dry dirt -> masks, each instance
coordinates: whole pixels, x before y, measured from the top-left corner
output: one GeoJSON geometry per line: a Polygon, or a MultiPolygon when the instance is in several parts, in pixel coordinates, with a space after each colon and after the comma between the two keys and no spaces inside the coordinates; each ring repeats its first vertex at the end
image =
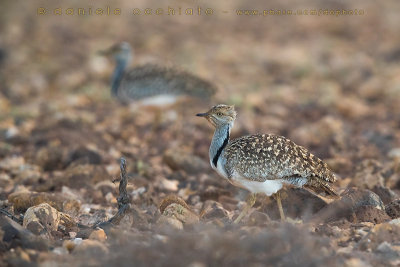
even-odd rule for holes
{"type": "Polygon", "coordinates": [[[169,2],[120,0],[111,4],[104,1],[28,1],[2,1],[0,12],[0,266],[11,266],[284,266],[400,266],[400,4],[395,0],[378,3],[371,1],[346,2],[302,1],[295,3],[233,0],[223,3],[184,1],[169,2]],[[288,189],[283,192],[283,205],[289,220],[280,223],[275,199],[259,196],[250,214],[238,225],[231,223],[243,208],[247,192],[229,185],[209,167],[208,152],[212,130],[205,120],[193,116],[217,103],[235,104],[239,113],[232,137],[259,132],[283,135],[306,147],[329,164],[339,178],[334,186],[341,194],[341,199],[333,201],[318,197],[303,189],[288,189]],[[135,64],[152,63],[177,66],[214,82],[220,88],[212,103],[191,102],[164,109],[161,121],[155,123],[155,110],[123,106],[110,97],[109,80],[114,64],[95,53],[123,39],[135,48],[135,64]],[[240,9],[364,9],[363,16],[237,16],[235,10],[240,9]],[[215,9],[213,16],[131,15],[130,9],[202,7],[215,9]],[[120,157],[126,158],[128,181],[128,212],[114,224],[104,223],[118,212],[120,157]],[[56,8],[76,7],[121,7],[122,15],[60,16],[49,14],[56,8]],[[37,15],[37,7],[47,7],[50,13],[42,16],[37,15]]]}

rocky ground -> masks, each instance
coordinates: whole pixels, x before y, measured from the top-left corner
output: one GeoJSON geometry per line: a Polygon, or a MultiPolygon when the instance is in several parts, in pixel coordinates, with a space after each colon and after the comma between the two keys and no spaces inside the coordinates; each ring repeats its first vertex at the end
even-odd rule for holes
{"type": "MultiPolygon", "coordinates": [[[[37,16],[36,11],[41,2],[23,3],[6,1],[0,12],[0,176],[0,266],[19,266],[37,265],[46,266],[209,266],[399,266],[400,262],[400,68],[399,4],[394,0],[378,5],[371,1],[347,3],[339,1],[328,5],[318,1],[299,1],[297,8],[364,8],[367,14],[359,17],[238,17],[233,13],[236,8],[266,8],[262,1],[246,4],[238,1],[222,4],[204,2],[203,6],[233,12],[210,17],[153,17],[125,15],[118,17],[75,17],[37,16]],[[260,132],[281,134],[306,147],[325,160],[339,177],[334,187],[342,195],[337,201],[318,197],[305,190],[289,188],[283,191],[283,207],[289,219],[281,223],[274,198],[259,196],[253,209],[238,226],[232,223],[244,205],[247,193],[228,184],[210,168],[207,153],[213,131],[207,122],[194,116],[217,103],[235,104],[238,111],[233,137],[260,132]],[[121,40],[129,41],[135,48],[135,64],[150,62],[178,66],[213,81],[220,89],[212,103],[183,103],[163,110],[162,120],[155,124],[155,110],[120,105],[110,97],[108,80],[114,66],[95,52],[121,40]],[[120,157],[126,158],[127,186],[120,185],[120,157]]],[[[158,7],[158,2],[120,1],[116,4],[125,10],[134,7],[158,7]]],[[[277,1],[269,4],[275,8],[295,8],[277,1]]],[[[175,1],[170,6],[192,6],[191,2],[175,1]]],[[[106,2],[99,1],[98,6],[107,6],[106,2]]]]}

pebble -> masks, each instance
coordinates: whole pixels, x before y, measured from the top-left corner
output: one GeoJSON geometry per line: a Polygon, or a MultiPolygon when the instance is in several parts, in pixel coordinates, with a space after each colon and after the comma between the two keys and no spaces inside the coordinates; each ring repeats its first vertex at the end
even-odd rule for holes
{"type": "Polygon", "coordinates": [[[181,230],[183,229],[183,223],[175,218],[163,215],[161,215],[159,219],[158,219],[156,224],[160,227],[161,226],[169,226],[176,229],[181,230]]]}
{"type": "Polygon", "coordinates": [[[72,252],[74,255],[83,256],[96,256],[100,255],[107,254],[109,250],[108,249],[105,244],[97,240],[85,239],[87,240],[84,240],[78,245],[74,248],[72,252]]]}
{"type": "Polygon", "coordinates": [[[400,218],[400,199],[396,199],[398,200],[395,200],[386,205],[385,209],[387,214],[393,219],[400,218]]]}
{"type": "Polygon", "coordinates": [[[23,227],[19,224],[4,216],[0,216],[0,235],[2,238],[0,242],[0,246],[9,247],[15,247],[19,246],[26,249],[33,249],[41,251],[47,251],[49,247],[48,240],[39,237],[33,234],[28,230],[23,227]]]}
{"type": "Polygon", "coordinates": [[[16,212],[24,212],[30,207],[38,205],[42,203],[47,203],[54,207],[58,210],[65,212],[71,213],[75,213],[79,211],[81,206],[79,201],[66,197],[59,193],[36,192],[26,191],[19,192],[14,192],[8,196],[8,201],[13,204],[13,207],[16,212]]]}
{"type": "Polygon", "coordinates": [[[212,200],[208,200],[204,202],[202,209],[200,213],[200,218],[203,220],[219,219],[224,218],[229,218],[229,212],[225,209],[223,207],[220,203],[212,200]]]}
{"type": "Polygon", "coordinates": [[[37,235],[43,235],[49,237],[50,233],[57,230],[60,222],[60,215],[58,211],[46,203],[39,204],[41,205],[31,207],[25,212],[23,223],[23,227],[27,228],[33,233],[37,235]]]}
{"type": "Polygon", "coordinates": [[[163,156],[163,160],[171,169],[175,171],[179,170],[183,170],[190,174],[197,174],[204,171],[208,169],[208,163],[201,158],[191,154],[189,154],[183,151],[167,150],[163,156]]]}
{"type": "Polygon", "coordinates": [[[96,230],[95,230],[89,235],[89,239],[95,240],[103,242],[107,239],[107,236],[104,230],[102,229],[98,229],[96,230]]]}

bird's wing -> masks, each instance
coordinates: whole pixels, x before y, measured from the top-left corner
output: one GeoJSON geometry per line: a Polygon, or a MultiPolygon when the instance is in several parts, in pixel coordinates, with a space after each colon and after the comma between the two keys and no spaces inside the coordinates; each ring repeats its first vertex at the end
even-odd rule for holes
{"type": "Polygon", "coordinates": [[[296,177],[302,177],[307,178],[312,177],[316,177],[327,182],[335,182],[335,177],[326,164],[303,147],[298,145],[286,138],[281,136],[264,134],[266,135],[257,135],[247,136],[236,139],[229,143],[224,152],[226,159],[227,172],[230,173],[236,172],[244,178],[250,180],[262,182],[266,180],[291,178],[296,177]]]}
{"type": "Polygon", "coordinates": [[[125,97],[133,99],[139,99],[161,94],[186,95],[208,99],[210,97],[215,93],[216,89],[214,85],[207,81],[193,75],[187,72],[178,70],[173,68],[169,68],[151,64],[145,65],[133,68],[130,72],[125,75],[121,85],[121,90],[125,97]]]}

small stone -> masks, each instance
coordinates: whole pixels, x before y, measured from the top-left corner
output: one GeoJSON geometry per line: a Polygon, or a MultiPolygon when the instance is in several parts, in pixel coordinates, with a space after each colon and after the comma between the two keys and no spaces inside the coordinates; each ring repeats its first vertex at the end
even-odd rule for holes
{"type": "Polygon", "coordinates": [[[104,230],[102,229],[97,229],[99,230],[95,230],[89,235],[89,239],[95,240],[103,242],[107,239],[107,236],[104,230]]]}
{"type": "Polygon", "coordinates": [[[115,203],[113,204],[117,203],[117,199],[115,197],[112,192],[108,192],[105,197],[106,201],[109,203],[115,203]]]}
{"type": "Polygon", "coordinates": [[[24,191],[14,192],[8,196],[8,201],[13,204],[14,212],[24,212],[30,207],[38,205],[42,203],[47,203],[52,206],[61,211],[71,213],[73,214],[78,212],[81,206],[79,201],[66,197],[59,193],[36,192],[24,191]]]}
{"type": "Polygon", "coordinates": [[[397,199],[386,205],[385,209],[387,214],[393,219],[398,218],[400,217],[400,199],[397,199]]]}
{"type": "Polygon", "coordinates": [[[20,258],[25,261],[28,262],[30,262],[31,261],[29,256],[28,253],[26,253],[23,249],[19,248],[17,250],[20,258]]]}
{"type": "Polygon", "coordinates": [[[9,171],[16,170],[20,168],[20,166],[24,165],[25,163],[25,161],[23,157],[17,156],[11,156],[13,157],[8,157],[1,160],[0,163],[0,170],[9,171]]]}
{"type": "Polygon", "coordinates": [[[372,206],[361,206],[357,208],[355,212],[356,222],[371,222],[376,224],[378,223],[382,223],[390,220],[390,218],[385,212],[385,211],[378,209],[372,206]]]}
{"type": "Polygon", "coordinates": [[[169,195],[163,199],[160,203],[159,208],[160,212],[163,213],[166,208],[167,207],[172,204],[174,203],[179,204],[184,207],[188,209],[189,209],[189,207],[183,199],[175,195],[169,195]]]}
{"type": "Polygon", "coordinates": [[[374,186],[371,191],[372,191],[377,194],[385,205],[398,198],[397,194],[395,193],[390,189],[386,187],[380,186],[374,186]]]}
{"type": "Polygon", "coordinates": [[[108,253],[108,249],[104,244],[99,241],[95,240],[88,239],[81,241],[81,244],[77,245],[73,251],[72,253],[75,255],[84,256],[96,256],[106,254],[108,253]]]}
{"type": "Polygon", "coordinates": [[[371,266],[370,264],[358,258],[351,258],[347,260],[346,260],[344,264],[345,267],[367,267],[371,266]]]}
{"type": "Polygon", "coordinates": [[[60,224],[63,228],[64,232],[69,234],[75,232],[75,235],[78,230],[77,224],[76,223],[74,219],[69,215],[65,213],[60,212],[60,224]]]}
{"type": "Polygon", "coordinates": [[[389,222],[389,224],[397,225],[400,226],[400,218],[396,218],[398,219],[394,219],[389,222]]]}
{"type": "Polygon", "coordinates": [[[206,162],[201,158],[191,154],[189,154],[183,151],[169,150],[164,153],[163,159],[166,164],[173,170],[175,171],[179,170],[183,170],[187,172],[189,174],[196,174],[205,170],[207,170],[208,166],[208,163],[206,162]]]}
{"type": "Polygon", "coordinates": [[[70,254],[73,251],[76,246],[76,243],[74,241],[70,240],[66,240],[63,242],[63,246],[70,254]]]}
{"type": "Polygon", "coordinates": [[[345,202],[354,208],[356,208],[362,206],[372,206],[376,208],[381,210],[385,210],[384,204],[383,203],[379,196],[373,192],[369,190],[365,190],[354,188],[347,188],[341,195],[341,200],[345,202]]]}
{"type": "Polygon", "coordinates": [[[393,159],[400,158],[400,148],[395,148],[391,149],[388,153],[388,156],[393,159]]]}
{"type": "Polygon", "coordinates": [[[230,195],[230,191],[225,189],[226,188],[222,188],[210,185],[203,191],[199,192],[199,195],[201,199],[201,201],[211,200],[220,201],[220,199],[222,196],[226,196],[230,195]]]}
{"type": "Polygon", "coordinates": [[[185,225],[189,225],[197,223],[199,221],[199,217],[194,213],[192,211],[181,205],[176,203],[173,203],[167,206],[162,214],[165,216],[172,217],[177,219],[183,223],[185,225]]]}
{"type": "Polygon", "coordinates": [[[178,191],[178,189],[179,181],[175,180],[171,180],[167,179],[163,178],[165,179],[160,180],[160,186],[162,189],[174,192],[178,191]]]}
{"type": "Polygon", "coordinates": [[[395,257],[397,260],[400,255],[400,253],[397,251],[393,249],[392,245],[387,242],[388,241],[384,241],[378,245],[376,249],[376,252],[383,254],[385,258],[390,259],[394,259],[395,257]]]}
{"type": "Polygon", "coordinates": [[[23,226],[28,229],[32,232],[37,235],[42,235],[49,236],[50,233],[57,230],[60,220],[60,215],[58,211],[45,202],[39,205],[29,208],[24,215],[23,226]]]}
{"type": "Polygon", "coordinates": [[[313,216],[312,220],[330,222],[345,219],[350,222],[359,222],[364,220],[367,218],[371,218],[367,220],[375,223],[385,221],[387,220],[385,209],[383,203],[377,194],[365,189],[352,188],[348,188],[341,194],[341,198],[331,203],[326,207],[313,216]],[[369,212],[376,214],[376,215],[368,217],[369,212]],[[369,208],[361,208],[359,207],[369,206],[369,208]],[[357,212],[361,219],[357,219],[357,212]],[[378,212],[373,209],[381,210],[378,212]],[[373,217],[374,219],[370,219],[373,217]]]}
{"type": "Polygon", "coordinates": [[[93,150],[88,149],[84,147],[80,147],[69,154],[66,164],[66,165],[70,165],[71,163],[78,164],[92,164],[96,165],[101,164],[102,160],[102,159],[101,155],[97,152],[93,150]]]}
{"type": "Polygon", "coordinates": [[[162,200],[159,206],[159,209],[162,215],[176,219],[183,223],[185,225],[190,225],[198,222],[199,221],[199,217],[193,212],[192,212],[190,208],[183,199],[174,195],[169,195],[162,200]]]}
{"type": "Polygon", "coordinates": [[[13,184],[11,179],[9,175],[5,173],[0,173],[0,192],[4,189],[5,189],[9,186],[13,184]]]}
{"type": "Polygon", "coordinates": [[[229,218],[229,212],[223,208],[223,206],[218,202],[211,200],[206,200],[203,205],[202,210],[200,213],[200,218],[203,220],[207,220],[219,218],[229,218]]]}
{"type": "Polygon", "coordinates": [[[63,157],[62,150],[60,147],[56,146],[52,146],[48,147],[47,146],[38,150],[36,154],[36,162],[46,171],[50,171],[60,169],[63,167],[63,157]]]}
{"type": "Polygon", "coordinates": [[[9,247],[20,247],[28,249],[33,249],[41,251],[47,251],[49,246],[48,241],[33,234],[28,230],[22,227],[22,226],[8,218],[0,215],[0,235],[2,238],[2,243],[9,247]]]}
{"type": "Polygon", "coordinates": [[[180,230],[184,229],[183,228],[183,223],[175,218],[163,215],[162,214],[158,220],[157,219],[157,224],[159,227],[162,226],[167,226],[180,230]]]}
{"type": "Polygon", "coordinates": [[[69,251],[64,247],[57,247],[53,249],[52,252],[53,253],[59,255],[65,255],[69,253],[69,251]]]}
{"type": "Polygon", "coordinates": [[[267,214],[257,211],[255,211],[251,213],[248,219],[247,224],[250,226],[266,226],[271,220],[267,214]]]}

